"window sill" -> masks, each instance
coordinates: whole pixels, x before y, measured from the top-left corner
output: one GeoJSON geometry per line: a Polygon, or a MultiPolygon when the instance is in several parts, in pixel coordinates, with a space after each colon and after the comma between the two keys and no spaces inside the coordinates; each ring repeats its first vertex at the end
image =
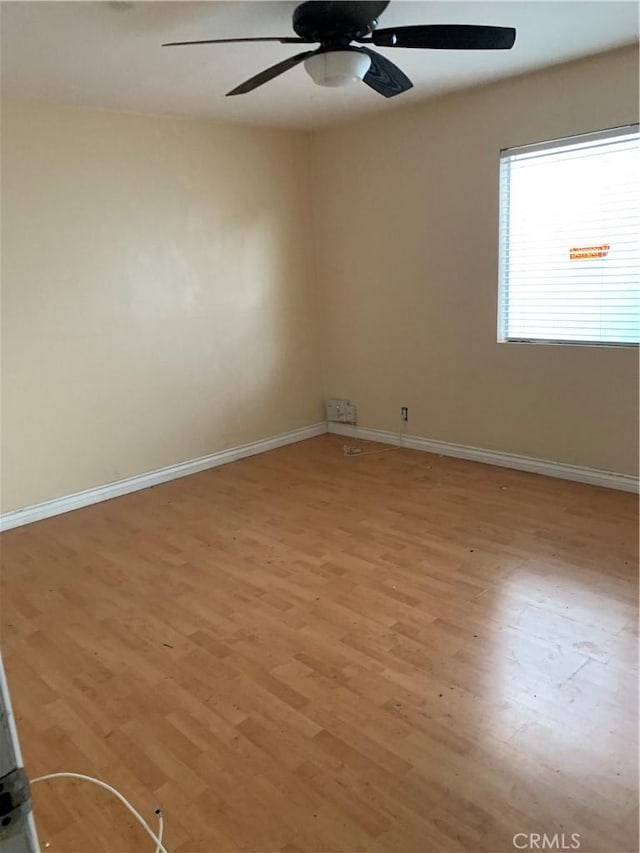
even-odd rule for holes
{"type": "Polygon", "coordinates": [[[524,344],[564,346],[596,347],[617,348],[615,349],[624,348],[638,349],[640,343],[616,342],[604,342],[575,340],[541,339],[509,338],[502,339],[498,338],[496,343],[503,344],[524,344]]]}

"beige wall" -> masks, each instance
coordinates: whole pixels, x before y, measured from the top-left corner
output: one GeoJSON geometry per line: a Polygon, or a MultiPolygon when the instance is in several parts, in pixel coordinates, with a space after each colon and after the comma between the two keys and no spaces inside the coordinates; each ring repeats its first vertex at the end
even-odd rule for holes
{"type": "Polygon", "coordinates": [[[635,121],[638,113],[637,54],[629,49],[392,112],[314,136],[26,103],[4,103],[2,119],[2,511],[8,511],[316,422],[324,395],[348,396],[357,403],[361,425],[396,431],[400,405],[410,406],[409,432],[416,435],[632,474],[637,472],[638,414],[638,361],[635,349],[496,344],[498,152],[501,148],[635,121]]]}
{"type": "Polygon", "coordinates": [[[2,443],[2,508],[5,512],[322,420],[322,412],[310,251],[308,138],[303,134],[227,127],[206,122],[173,120],[23,103],[6,103],[2,111],[2,443]]]}
{"type": "Polygon", "coordinates": [[[502,148],[638,121],[638,71],[636,50],[630,48],[455,95],[316,135],[313,141],[314,191],[324,332],[324,388],[326,395],[349,397],[357,404],[360,425],[397,431],[401,404],[409,407],[408,431],[414,435],[630,474],[638,472],[638,358],[636,349],[496,344],[498,157],[502,148]]]}

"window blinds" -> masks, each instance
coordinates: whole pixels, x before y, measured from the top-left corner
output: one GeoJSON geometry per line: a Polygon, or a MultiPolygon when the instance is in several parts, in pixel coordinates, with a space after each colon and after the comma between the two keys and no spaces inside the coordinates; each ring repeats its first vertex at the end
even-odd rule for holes
{"type": "Polygon", "coordinates": [[[624,345],[640,342],[640,135],[636,126],[502,151],[500,166],[500,279],[498,333],[500,340],[624,345]]]}

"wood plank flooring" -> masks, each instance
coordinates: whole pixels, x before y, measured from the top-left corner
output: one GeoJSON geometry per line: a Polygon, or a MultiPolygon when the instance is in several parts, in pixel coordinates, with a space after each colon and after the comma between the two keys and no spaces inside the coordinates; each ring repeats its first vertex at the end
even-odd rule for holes
{"type": "MultiPolygon", "coordinates": [[[[513,851],[515,833],[554,834],[568,846],[578,832],[581,852],[630,853],[637,850],[637,498],[628,494],[406,450],[344,458],[340,437],[314,439],[2,534],[2,646],[26,764],[30,777],[62,769],[95,775],[117,786],[152,821],[155,806],[163,807],[169,853],[356,851],[418,853],[438,851],[513,851]]],[[[33,786],[36,821],[48,853],[152,851],[153,844],[109,795],[78,782],[56,781],[33,786]]]]}

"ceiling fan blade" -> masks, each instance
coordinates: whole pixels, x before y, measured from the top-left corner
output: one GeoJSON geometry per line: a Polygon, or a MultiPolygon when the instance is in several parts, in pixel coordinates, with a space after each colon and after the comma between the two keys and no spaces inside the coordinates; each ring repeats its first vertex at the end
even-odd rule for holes
{"type": "Polygon", "coordinates": [[[511,49],[515,41],[516,32],[514,28],[476,25],[453,25],[427,25],[405,26],[374,30],[371,35],[371,42],[380,47],[396,47],[429,49],[484,50],[511,49]]]}
{"type": "Polygon", "coordinates": [[[247,38],[232,38],[214,39],[165,43],[161,46],[183,46],[209,44],[233,43],[252,42],[277,42],[285,44],[290,43],[301,43],[310,44],[315,43],[298,37],[251,37],[247,38]]]}
{"type": "Polygon", "coordinates": [[[231,91],[227,93],[227,96],[233,96],[247,93],[251,91],[292,68],[318,51],[305,51],[289,58],[261,72],[238,86],[231,91]]]}
{"type": "Polygon", "coordinates": [[[370,49],[363,48],[364,52],[371,57],[371,67],[363,79],[363,82],[380,94],[387,98],[400,94],[412,88],[414,83],[392,62],[382,55],[370,49]]]}

